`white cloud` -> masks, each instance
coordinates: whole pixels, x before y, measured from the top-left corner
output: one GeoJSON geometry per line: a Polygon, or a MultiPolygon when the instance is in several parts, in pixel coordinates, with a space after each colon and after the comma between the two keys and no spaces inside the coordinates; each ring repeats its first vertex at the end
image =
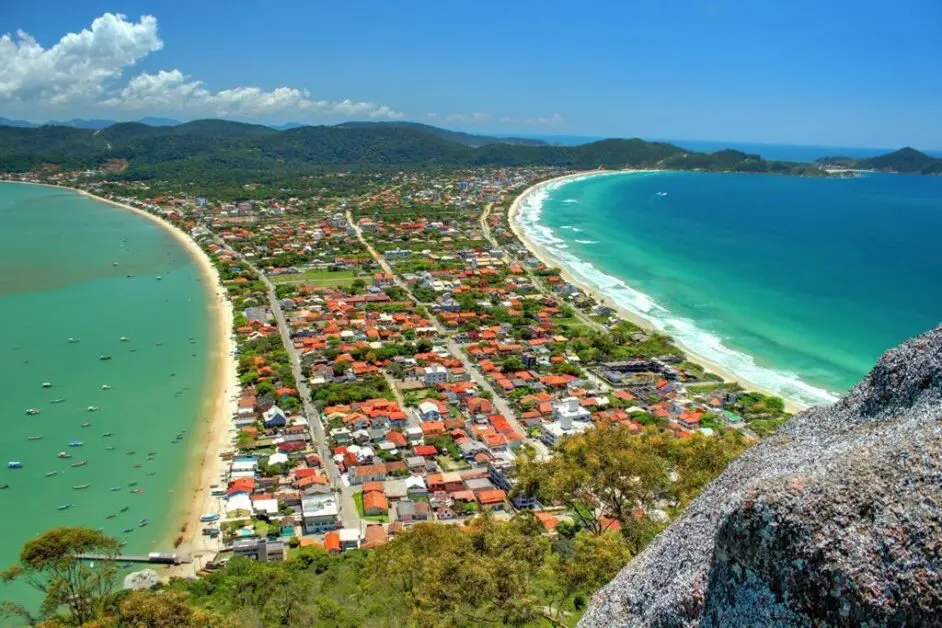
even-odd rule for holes
{"type": "Polygon", "coordinates": [[[499,120],[502,122],[512,124],[537,125],[548,125],[559,124],[563,122],[563,118],[559,113],[555,113],[550,116],[543,116],[527,118],[504,117],[499,120]]]}
{"type": "Polygon", "coordinates": [[[157,20],[152,16],[143,16],[138,23],[128,22],[123,14],[106,13],[93,21],[90,28],[77,33],[68,33],[50,48],[45,49],[30,35],[21,30],[14,35],[6,34],[0,37],[0,100],[42,100],[56,105],[96,98],[101,94],[107,81],[118,78],[125,67],[132,65],[147,54],[161,49],[164,45],[157,33],[157,20]]]}
{"type": "Polygon", "coordinates": [[[239,86],[214,92],[206,88],[202,81],[190,78],[178,69],[138,74],[121,87],[115,84],[124,70],[152,52],[162,49],[164,44],[157,34],[157,18],[143,15],[137,23],[131,22],[122,14],[105,13],[80,32],[67,34],[46,50],[30,35],[22,31],[0,37],[0,101],[9,101],[24,106],[82,106],[86,109],[103,106],[116,110],[157,113],[173,112],[190,116],[261,116],[280,113],[342,118],[400,119],[406,116],[387,105],[364,101],[342,100],[313,100],[307,90],[284,86],[269,90],[251,86],[239,86]]]}
{"type": "Polygon", "coordinates": [[[307,91],[289,87],[281,87],[268,91],[255,87],[239,87],[213,92],[206,89],[201,81],[188,79],[179,69],[152,74],[144,73],[130,80],[121,93],[101,103],[118,109],[187,113],[192,115],[243,116],[261,116],[277,113],[310,113],[323,116],[364,117],[375,119],[399,119],[406,116],[388,106],[368,102],[312,100],[307,91]]]}

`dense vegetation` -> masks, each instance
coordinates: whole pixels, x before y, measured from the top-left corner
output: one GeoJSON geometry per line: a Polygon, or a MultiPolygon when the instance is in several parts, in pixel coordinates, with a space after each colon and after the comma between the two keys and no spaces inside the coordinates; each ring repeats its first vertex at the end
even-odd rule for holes
{"type": "Polygon", "coordinates": [[[153,127],[138,123],[119,123],[100,131],[58,126],[23,128],[0,126],[0,171],[26,171],[46,165],[65,167],[94,167],[112,160],[126,160],[128,165],[119,175],[127,180],[214,181],[276,180],[319,172],[325,168],[358,166],[371,167],[413,166],[434,167],[487,166],[550,166],[577,169],[641,167],[819,175],[823,172],[811,165],[766,161],[757,156],[730,150],[709,154],[691,152],[672,144],[634,139],[613,139],[572,147],[493,143],[474,147],[443,134],[441,129],[431,133],[425,125],[353,125],[302,127],[285,130],[220,120],[200,120],[172,127],[153,127]]]}
{"type": "Polygon", "coordinates": [[[504,520],[487,511],[462,525],[416,524],[380,548],[332,555],[317,547],[293,548],[285,563],[262,563],[235,557],[223,569],[196,580],[177,579],[152,591],[131,592],[118,589],[118,571],[106,561],[92,570],[71,558],[73,554],[92,551],[116,553],[117,542],[93,530],[62,528],[52,530],[25,545],[19,562],[3,574],[5,580],[22,578],[45,594],[45,604],[33,615],[15,604],[5,604],[4,611],[46,626],[362,626],[467,626],[476,625],[555,626],[574,625],[592,593],[605,583],[745,447],[734,433],[679,439],[653,428],[637,435],[616,426],[569,439],[549,462],[524,461],[519,490],[535,492],[544,503],[557,505],[555,533],[531,513],[523,512],[504,520]]]}

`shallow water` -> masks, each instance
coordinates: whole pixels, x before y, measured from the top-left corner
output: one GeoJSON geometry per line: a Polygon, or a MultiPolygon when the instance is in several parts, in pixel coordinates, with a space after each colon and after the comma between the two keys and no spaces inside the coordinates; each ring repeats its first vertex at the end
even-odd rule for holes
{"type": "MultiPolygon", "coordinates": [[[[25,540],[61,524],[96,527],[127,541],[126,552],[167,551],[186,486],[184,471],[194,455],[195,425],[208,403],[211,330],[210,299],[195,262],[166,230],[142,217],[65,190],[0,182],[0,365],[2,434],[0,438],[1,484],[0,500],[11,509],[0,521],[0,565],[12,563],[25,540]],[[22,461],[23,469],[6,469],[8,460],[22,461]],[[72,454],[72,459],[57,459],[59,450],[72,454]],[[26,408],[39,408],[39,415],[27,416],[26,408]],[[80,447],[69,448],[71,440],[83,441],[80,447]]],[[[37,602],[38,596],[17,585],[0,588],[0,598],[37,602]]]]}

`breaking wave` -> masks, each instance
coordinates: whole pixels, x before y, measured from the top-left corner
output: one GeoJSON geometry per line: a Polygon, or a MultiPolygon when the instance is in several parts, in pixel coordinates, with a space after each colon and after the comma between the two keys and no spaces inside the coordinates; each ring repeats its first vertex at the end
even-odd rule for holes
{"type": "MultiPolygon", "coordinates": [[[[516,220],[523,232],[537,245],[543,249],[579,282],[604,294],[607,303],[616,305],[644,319],[654,328],[674,338],[680,346],[692,353],[718,365],[744,381],[774,392],[782,397],[804,405],[818,405],[836,401],[837,396],[828,391],[804,381],[796,373],[759,366],[752,356],[726,346],[721,337],[699,327],[695,321],[678,316],[646,294],[631,287],[624,281],[600,270],[591,263],[581,259],[566,250],[566,243],[549,227],[540,222],[544,204],[553,192],[570,183],[596,176],[630,175],[634,173],[596,173],[555,181],[533,188],[526,196],[519,199],[516,220]]],[[[593,241],[574,240],[586,244],[593,241]]],[[[570,226],[568,231],[578,230],[570,226]]]]}

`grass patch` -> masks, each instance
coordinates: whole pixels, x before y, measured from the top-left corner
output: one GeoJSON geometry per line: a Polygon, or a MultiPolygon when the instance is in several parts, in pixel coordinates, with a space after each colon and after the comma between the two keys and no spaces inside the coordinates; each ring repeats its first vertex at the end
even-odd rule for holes
{"type": "Polygon", "coordinates": [[[357,277],[357,271],[351,270],[341,270],[337,271],[323,270],[307,270],[300,273],[292,273],[279,275],[271,278],[272,282],[276,284],[298,283],[322,286],[338,286],[336,287],[349,286],[357,277]]]}

